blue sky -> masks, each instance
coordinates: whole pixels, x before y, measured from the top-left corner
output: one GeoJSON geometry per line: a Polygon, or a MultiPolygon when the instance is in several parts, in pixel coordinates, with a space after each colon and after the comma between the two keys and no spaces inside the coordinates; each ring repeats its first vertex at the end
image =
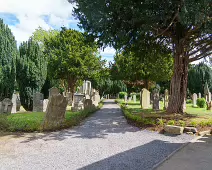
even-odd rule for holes
{"type": "MultiPolygon", "coordinates": [[[[73,8],[73,4],[68,3],[67,0],[35,0],[37,1],[31,0],[0,0],[0,16],[4,21],[4,23],[8,25],[12,31],[19,45],[21,41],[26,41],[39,26],[47,30],[50,29],[59,29],[62,25],[73,29],[80,30],[77,25],[78,21],[73,18],[72,13],[73,8]]],[[[112,62],[115,51],[113,48],[107,47],[104,51],[100,50],[100,54],[104,57],[103,58],[108,60],[112,62]]]]}

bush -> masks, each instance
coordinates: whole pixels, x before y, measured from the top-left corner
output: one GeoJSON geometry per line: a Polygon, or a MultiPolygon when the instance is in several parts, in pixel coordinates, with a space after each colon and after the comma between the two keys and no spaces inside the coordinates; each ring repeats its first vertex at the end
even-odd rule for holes
{"type": "Polygon", "coordinates": [[[7,114],[0,114],[0,131],[6,131],[9,125],[8,126],[7,114]]]}
{"type": "Polygon", "coordinates": [[[203,98],[198,98],[197,101],[197,106],[201,108],[205,108],[206,106],[206,100],[203,98]]]}
{"type": "Polygon", "coordinates": [[[188,104],[192,104],[192,100],[190,99],[189,99],[185,102],[188,104]]]}
{"type": "Polygon", "coordinates": [[[175,120],[169,120],[167,124],[170,125],[175,125],[175,120]]]}
{"type": "Polygon", "coordinates": [[[127,95],[127,92],[119,92],[119,97],[120,99],[124,99],[124,96],[127,95]]]}

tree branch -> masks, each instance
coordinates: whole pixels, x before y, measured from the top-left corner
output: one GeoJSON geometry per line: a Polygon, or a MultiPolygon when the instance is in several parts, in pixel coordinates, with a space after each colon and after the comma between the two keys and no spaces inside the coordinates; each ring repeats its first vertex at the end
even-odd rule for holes
{"type": "Polygon", "coordinates": [[[212,55],[212,50],[211,52],[212,48],[212,45],[209,49],[209,50],[206,50],[202,53],[194,57],[189,59],[189,62],[192,62],[206,57],[212,55]],[[208,53],[206,52],[211,51],[208,53]]]}
{"type": "MultiPolygon", "coordinates": [[[[204,49],[208,51],[207,49],[208,44],[209,45],[212,45],[212,42],[209,42],[209,43],[205,45],[194,51],[188,54],[189,57],[204,49]]],[[[208,47],[210,50],[210,48],[212,46],[208,47]]]]}

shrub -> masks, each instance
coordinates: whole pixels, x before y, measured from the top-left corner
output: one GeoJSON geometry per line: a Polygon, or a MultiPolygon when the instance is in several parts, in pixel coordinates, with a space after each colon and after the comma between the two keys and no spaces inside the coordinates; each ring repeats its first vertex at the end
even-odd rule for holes
{"type": "Polygon", "coordinates": [[[185,127],[186,125],[185,121],[179,120],[178,123],[179,125],[185,127]]]}
{"type": "Polygon", "coordinates": [[[175,125],[175,120],[169,120],[167,124],[170,125],[175,125]]]}
{"type": "Polygon", "coordinates": [[[124,96],[127,95],[127,92],[119,92],[119,97],[120,99],[124,99],[124,96]]]}
{"type": "Polygon", "coordinates": [[[7,129],[9,125],[8,126],[7,114],[0,114],[0,131],[4,131],[7,130],[7,129]]]}
{"type": "Polygon", "coordinates": [[[164,126],[164,120],[162,118],[158,118],[157,120],[157,124],[160,126],[164,126]]]}
{"type": "Polygon", "coordinates": [[[201,108],[205,108],[206,106],[206,100],[203,98],[198,98],[197,101],[197,106],[201,108]]]}
{"type": "Polygon", "coordinates": [[[192,100],[190,99],[189,99],[185,102],[188,104],[192,104],[192,100]]]}

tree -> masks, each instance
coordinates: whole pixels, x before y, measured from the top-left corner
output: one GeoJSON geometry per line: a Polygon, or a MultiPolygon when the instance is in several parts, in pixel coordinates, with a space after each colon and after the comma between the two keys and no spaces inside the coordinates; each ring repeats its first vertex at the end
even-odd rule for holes
{"type": "Polygon", "coordinates": [[[212,91],[212,69],[206,64],[202,62],[196,65],[192,65],[190,69],[189,68],[188,81],[188,87],[189,91],[193,94],[194,93],[199,93],[204,94],[204,88],[207,83],[210,90],[211,89],[212,91]]]}
{"type": "Polygon", "coordinates": [[[95,76],[98,72],[101,66],[101,57],[98,57],[97,48],[94,42],[87,41],[86,37],[86,33],[82,33],[75,30],[69,30],[65,28],[62,28],[61,32],[56,36],[49,39],[45,41],[45,55],[49,56],[48,65],[48,71],[50,75],[56,79],[66,80],[68,85],[68,90],[69,88],[73,95],[75,90],[77,81],[86,79],[87,80],[95,76]]]}
{"type": "Polygon", "coordinates": [[[20,55],[17,60],[17,82],[19,87],[20,93],[20,99],[23,107],[27,110],[32,111],[33,107],[33,93],[38,92],[40,92],[43,86],[46,79],[47,73],[47,61],[39,45],[31,39],[30,39],[26,42],[21,43],[20,47],[19,48],[19,53],[20,55]]]}
{"type": "Polygon", "coordinates": [[[15,67],[17,54],[17,47],[15,39],[11,31],[8,27],[8,26],[4,24],[2,19],[0,19],[0,101],[4,99],[5,98],[11,98],[14,90],[15,79],[16,69],[15,67]]]}
{"type": "Polygon", "coordinates": [[[92,35],[98,40],[99,44],[104,46],[108,44],[113,46],[117,49],[122,49],[142,41],[148,40],[149,36],[156,39],[158,43],[165,44],[172,49],[174,60],[174,73],[171,81],[171,85],[170,89],[171,93],[167,110],[168,113],[183,113],[183,105],[186,94],[188,75],[188,66],[190,62],[212,55],[212,22],[211,13],[212,9],[211,0],[167,0],[158,2],[158,0],[143,0],[139,1],[131,0],[113,0],[109,1],[101,0],[70,0],[68,1],[76,3],[76,7],[74,11],[75,15],[80,21],[80,26],[92,35]]]}

